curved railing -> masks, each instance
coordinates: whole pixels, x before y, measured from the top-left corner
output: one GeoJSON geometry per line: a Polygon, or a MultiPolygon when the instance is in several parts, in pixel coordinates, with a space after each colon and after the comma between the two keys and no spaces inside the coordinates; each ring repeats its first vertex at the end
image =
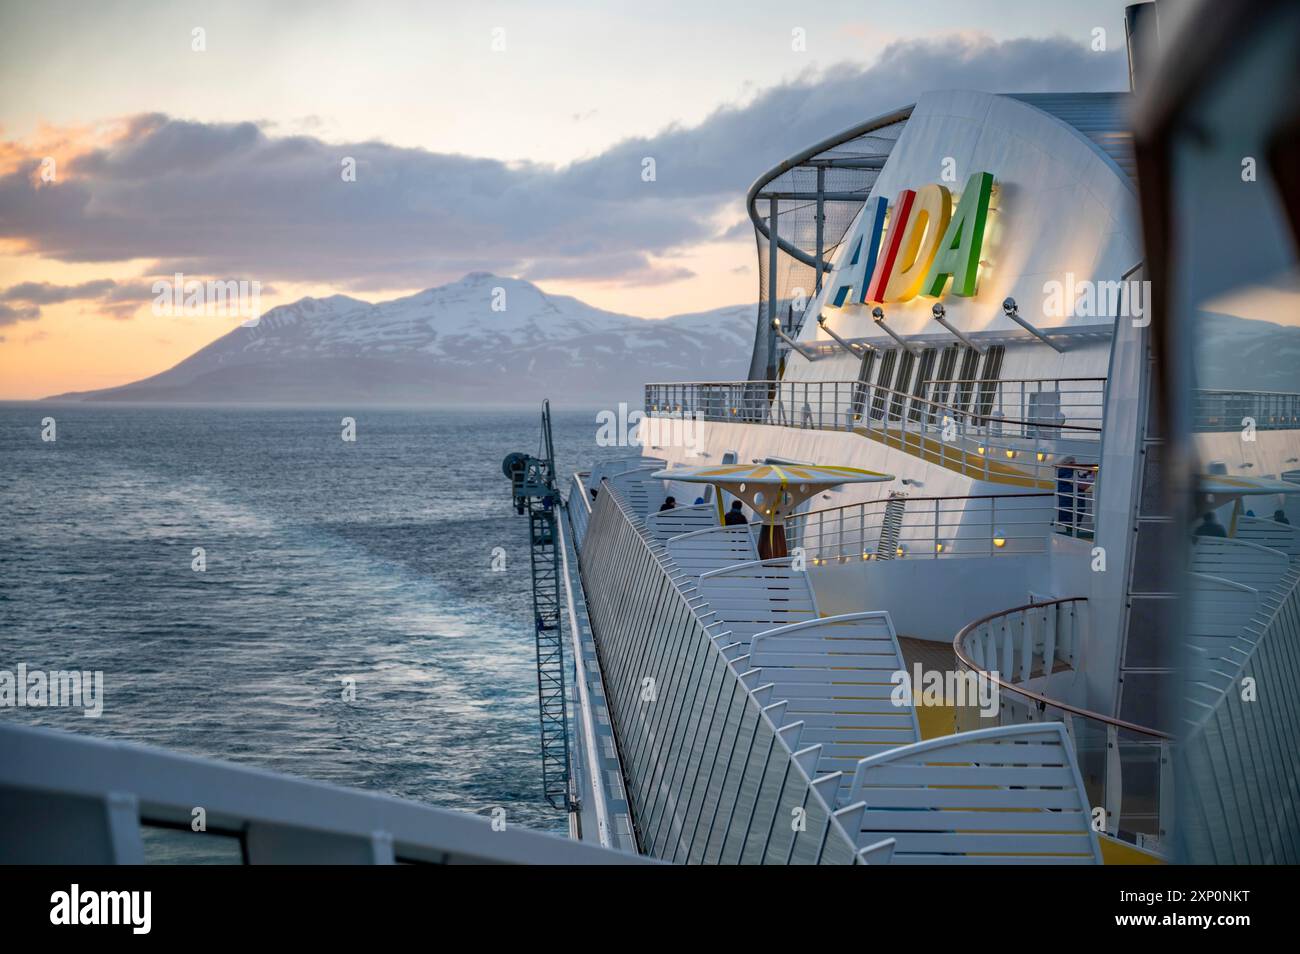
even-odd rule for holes
{"type": "Polygon", "coordinates": [[[1165,732],[1099,713],[1059,698],[1060,693],[1074,688],[1087,624],[1087,598],[1070,597],[1019,606],[988,615],[969,623],[956,635],[953,645],[960,668],[992,683],[999,701],[996,717],[983,717],[973,708],[958,708],[958,728],[963,729],[1030,722],[1059,720],[1065,724],[1075,747],[1082,777],[1094,811],[1103,810],[1106,833],[1156,852],[1166,848],[1174,805],[1172,737],[1165,732]]]}

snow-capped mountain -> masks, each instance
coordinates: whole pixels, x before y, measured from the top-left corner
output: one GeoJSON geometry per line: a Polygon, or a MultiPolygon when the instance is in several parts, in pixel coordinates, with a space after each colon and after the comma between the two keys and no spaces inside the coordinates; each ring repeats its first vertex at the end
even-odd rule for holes
{"type": "Polygon", "coordinates": [[[161,402],[350,402],[519,404],[549,396],[563,403],[595,405],[624,400],[639,403],[641,384],[647,381],[742,378],[747,373],[757,308],[748,304],[654,321],[600,310],[571,297],[548,295],[530,282],[474,272],[459,281],[388,302],[371,304],[341,295],[320,299],[307,298],[269,310],[255,327],[235,329],[161,374],[122,387],[57,396],[62,400],[161,402]]]}
{"type": "Polygon", "coordinates": [[[1198,335],[1194,348],[1198,387],[1228,390],[1295,391],[1297,369],[1300,365],[1300,328],[1216,313],[1202,313],[1198,326],[1198,335]]]}

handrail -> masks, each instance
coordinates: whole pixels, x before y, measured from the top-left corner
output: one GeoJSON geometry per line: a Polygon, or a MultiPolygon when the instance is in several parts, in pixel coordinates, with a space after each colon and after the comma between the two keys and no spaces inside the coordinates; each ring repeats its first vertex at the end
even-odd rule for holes
{"type": "Polygon", "coordinates": [[[979,627],[1005,616],[1059,604],[1078,602],[1087,602],[1087,598],[1076,596],[1030,603],[994,612],[970,622],[959,631],[953,642],[954,651],[959,661],[967,668],[989,679],[999,688],[1028,699],[1041,706],[1049,706],[1086,719],[1161,741],[1173,741],[1173,736],[1150,727],[1143,726],[1054,699],[1008,682],[995,672],[990,672],[977,665],[966,652],[963,646],[964,639],[979,627]]]}
{"type": "Polygon", "coordinates": [[[899,495],[795,514],[787,518],[787,534],[792,546],[802,549],[813,565],[845,560],[992,557],[1045,552],[1050,533],[1061,528],[1060,494],[1051,492],[916,497],[899,495]]]}
{"type": "MultiPolygon", "coordinates": [[[[784,726],[778,723],[780,712],[763,698],[765,687],[748,685],[717,638],[719,622],[707,619],[711,613],[687,587],[665,547],[658,543],[615,485],[607,484],[592,513],[607,551],[582,560],[584,583],[593,600],[591,621],[603,668],[616,674],[607,685],[616,727],[631,709],[639,712],[633,694],[638,693],[648,651],[667,652],[668,632],[644,626],[642,614],[667,605],[668,600],[680,600],[688,614],[674,617],[683,629],[673,639],[673,647],[678,637],[708,641],[708,664],[725,670],[743,691],[748,713],[764,724],[772,739],[771,758],[777,758],[777,746],[789,767],[788,785],[796,780],[803,787],[801,803],[826,820],[819,830],[808,827],[806,837],[817,837],[816,860],[855,857],[856,843],[823,791],[825,784],[790,745],[784,726]],[[633,607],[620,601],[622,597],[633,599],[633,607]]],[[[641,837],[648,852],[675,858],[682,840],[664,830],[658,766],[651,755],[633,750],[625,763],[629,777],[629,798],[640,812],[641,837]]],[[[685,706],[688,682],[667,680],[662,691],[671,694],[663,708],[652,706],[643,730],[661,734],[666,716],[657,714],[685,706]]],[[[762,793],[735,794],[728,815],[746,825],[770,826],[771,821],[739,804],[746,797],[754,808],[762,793]]],[[[703,798],[707,790],[719,792],[727,779],[710,777],[702,788],[693,788],[686,801],[703,798]]],[[[717,695],[705,705],[715,706],[727,688],[726,680],[716,680],[717,695]]],[[[736,842],[729,827],[718,850],[725,855],[727,846],[736,842]]],[[[720,812],[721,798],[713,806],[720,812]]],[[[801,836],[796,833],[793,851],[801,836]]]]}
{"type": "MultiPolygon", "coordinates": [[[[775,379],[759,381],[671,382],[649,383],[644,386],[648,398],[652,389],[716,388],[735,388],[777,392],[778,400],[782,389],[788,389],[796,395],[801,389],[805,398],[809,389],[820,391],[832,388],[837,399],[843,393],[851,408],[856,408],[878,419],[903,420],[917,411],[916,405],[924,406],[922,413],[933,419],[942,413],[956,420],[971,419],[1004,426],[1009,425],[1035,429],[1051,429],[1101,435],[1103,428],[1090,425],[1061,423],[1047,420],[1010,418],[991,409],[986,411],[974,406],[963,409],[927,398],[912,392],[897,390],[861,380],[809,381],[775,379]]],[[[976,386],[997,382],[973,380],[944,379],[926,384],[968,384],[976,386]]],[[[976,406],[985,399],[973,389],[967,397],[976,406]]],[[[659,411],[658,403],[647,401],[647,412],[659,411]]],[[[762,400],[766,404],[770,399],[763,393],[762,400]]],[[[725,415],[717,420],[729,420],[725,415]]],[[[1056,381],[1065,379],[1041,379],[1056,381]]]]}
{"type": "MultiPolygon", "coordinates": [[[[976,494],[968,495],[934,496],[906,496],[906,501],[910,503],[914,502],[1013,498],[1024,498],[1053,497],[1054,493],[1047,491],[1039,491],[1028,493],[976,494]]],[[[835,511],[854,507],[865,506],[878,503],[883,504],[888,503],[889,498],[879,498],[874,500],[793,514],[789,516],[788,521],[815,515],[831,513],[835,511]]]]}
{"type": "Polygon", "coordinates": [[[203,805],[207,826],[195,839],[234,834],[241,840],[245,863],[392,863],[404,861],[435,863],[647,863],[650,859],[512,825],[497,832],[487,818],[379,793],[162,749],[45,728],[0,724],[0,785],[17,795],[15,823],[37,824],[59,832],[78,830],[84,836],[77,839],[12,839],[0,843],[0,861],[37,863],[140,864],[146,860],[142,826],[190,830],[195,805],[203,805]]]}
{"type": "Polygon", "coordinates": [[[590,778],[594,814],[596,819],[598,840],[602,848],[612,848],[612,829],[601,776],[601,757],[596,741],[592,720],[594,715],[587,687],[583,651],[568,559],[565,521],[562,514],[556,523],[559,536],[558,547],[560,556],[575,671],[574,678],[578,694],[578,701],[587,768],[590,778]]]}

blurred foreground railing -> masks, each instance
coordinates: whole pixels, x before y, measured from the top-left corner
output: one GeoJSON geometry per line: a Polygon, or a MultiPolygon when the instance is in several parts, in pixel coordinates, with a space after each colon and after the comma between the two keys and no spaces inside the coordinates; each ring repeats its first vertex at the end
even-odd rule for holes
{"type": "Polygon", "coordinates": [[[1194,391],[1194,405],[1192,426],[1194,431],[1237,431],[1246,428],[1248,418],[1257,430],[1300,429],[1300,393],[1281,392],[1213,390],[1194,391]]]}

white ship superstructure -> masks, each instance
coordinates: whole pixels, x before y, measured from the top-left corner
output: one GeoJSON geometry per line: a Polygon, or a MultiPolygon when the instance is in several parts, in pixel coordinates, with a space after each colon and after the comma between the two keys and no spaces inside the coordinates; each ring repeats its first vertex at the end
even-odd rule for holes
{"type": "MultiPolygon", "coordinates": [[[[1282,392],[1198,390],[1192,427],[1205,471],[1194,504],[1217,515],[1223,537],[1199,536],[1182,575],[1191,530],[1166,494],[1164,409],[1157,398],[1150,284],[1144,258],[1128,93],[1003,95],[941,90],[799,153],[759,178],[749,193],[765,287],[749,380],[647,384],[643,455],[576,475],[568,497],[597,667],[578,671],[601,684],[600,722],[611,721],[621,757],[618,825],[645,853],[680,862],[1139,863],[1173,857],[1177,748],[1204,752],[1258,647],[1295,641],[1296,558],[1300,556],[1300,395],[1282,392]],[[888,474],[891,481],[848,483],[793,506],[812,465],[888,474]],[[780,493],[757,506],[742,483],[746,525],[724,523],[740,476],[779,480],[780,493]],[[776,519],[789,545],[773,558],[763,539],[776,519]]],[[[1183,842],[1190,858],[1226,860],[1246,851],[1208,822],[1183,842]]],[[[1244,755],[1259,731],[1206,783],[1231,791],[1231,772],[1254,772],[1295,746],[1279,737],[1257,765],[1244,755]]],[[[1252,857],[1294,857],[1295,817],[1272,834],[1253,831],[1252,857]]]]}
{"type": "MultiPolygon", "coordinates": [[[[591,862],[909,864],[1300,863],[1300,708],[1300,382],[1256,381],[1257,365],[1200,354],[1205,315],[1234,314],[1236,341],[1299,314],[1300,163],[1296,116],[1285,95],[1261,102],[1260,84],[1293,82],[1300,9],[1263,0],[1249,15],[1209,2],[1179,32],[1180,55],[1154,71],[1131,54],[1131,72],[1157,92],[1016,95],[942,90],[804,149],[757,179],[746,201],[756,229],[763,294],[747,380],[646,383],[640,452],[564,477],[556,473],[546,408],[541,451],[505,458],[516,510],[528,516],[545,795],[584,845],[371,793],[45,730],[0,726],[0,858],[6,861],[140,862],[147,827],[186,831],[196,805],[248,862],[591,862]]],[[[1127,10],[1132,50],[1158,28],[1152,5],[1127,10]]]]}

